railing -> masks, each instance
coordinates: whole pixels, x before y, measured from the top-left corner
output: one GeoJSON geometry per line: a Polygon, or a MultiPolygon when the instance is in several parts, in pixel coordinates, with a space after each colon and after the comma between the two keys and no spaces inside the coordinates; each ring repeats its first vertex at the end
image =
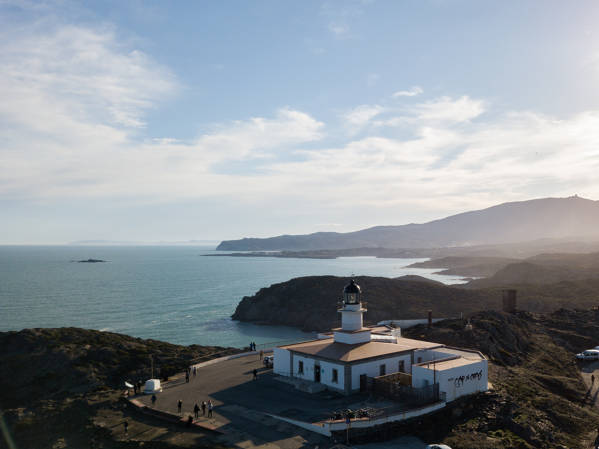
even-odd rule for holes
{"type": "Polygon", "coordinates": [[[398,382],[388,381],[383,378],[374,378],[373,385],[373,392],[378,395],[401,402],[407,405],[423,405],[439,401],[441,397],[439,393],[439,384],[437,383],[418,388],[407,385],[403,385],[398,382]]]}

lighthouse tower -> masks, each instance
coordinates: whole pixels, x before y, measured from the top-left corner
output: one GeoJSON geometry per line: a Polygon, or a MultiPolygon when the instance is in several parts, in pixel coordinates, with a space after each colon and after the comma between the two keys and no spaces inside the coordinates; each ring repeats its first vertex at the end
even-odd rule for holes
{"type": "Polygon", "coordinates": [[[343,291],[343,298],[342,307],[338,310],[341,314],[341,328],[334,329],[334,341],[339,343],[350,344],[368,343],[371,339],[371,330],[363,327],[363,315],[367,310],[362,306],[361,297],[361,287],[352,279],[348,285],[346,285],[343,291]]]}

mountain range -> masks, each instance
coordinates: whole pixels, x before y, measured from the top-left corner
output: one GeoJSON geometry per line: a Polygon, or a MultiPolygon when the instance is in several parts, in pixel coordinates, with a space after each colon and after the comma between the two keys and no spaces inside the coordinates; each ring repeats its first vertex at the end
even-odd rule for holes
{"type": "Polygon", "coordinates": [[[304,235],[283,235],[267,238],[247,238],[223,241],[218,245],[217,250],[232,251],[299,251],[329,249],[374,248],[427,248],[466,247],[478,245],[497,245],[545,239],[599,240],[599,202],[575,196],[565,198],[546,198],[504,203],[484,209],[466,212],[421,224],[411,224],[388,226],[377,226],[349,233],[321,232],[304,235]]]}

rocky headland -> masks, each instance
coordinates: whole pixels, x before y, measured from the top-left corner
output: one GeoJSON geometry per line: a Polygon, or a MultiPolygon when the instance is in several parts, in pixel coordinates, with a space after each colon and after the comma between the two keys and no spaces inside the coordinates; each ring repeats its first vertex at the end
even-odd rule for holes
{"type": "MultiPolygon", "coordinates": [[[[356,277],[357,282],[362,286],[368,310],[365,315],[365,322],[370,324],[389,319],[418,319],[425,318],[429,309],[437,319],[464,316],[482,310],[500,310],[502,306],[502,288],[518,288],[518,309],[533,312],[551,312],[564,307],[589,309],[599,303],[599,278],[577,281],[565,281],[548,284],[528,284],[516,285],[508,283],[482,288],[469,288],[445,285],[422,278],[408,278],[356,277]]],[[[231,318],[237,320],[265,324],[287,325],[301,328],[307,331],[323,331],[339,325],[338,303],[347,278],[331,276],[310,276],[297,278],[261,289],[254,295],[241,300],[231,318]]]]}

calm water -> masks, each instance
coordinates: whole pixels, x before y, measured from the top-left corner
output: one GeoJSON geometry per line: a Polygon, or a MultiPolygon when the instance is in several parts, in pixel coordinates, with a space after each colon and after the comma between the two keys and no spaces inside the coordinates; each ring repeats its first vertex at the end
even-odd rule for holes
{"type": "Polygon", "coordinates": [[[292,328],[277,326],[259,326],[231,321],[230,317],[241,298],[253,294],[261,288],[299,276],[331,274],[340,276],[365,275],[395,277],[407,274],[419,274],[448,283],[460,282],[456,277],[432,275],[433,270],[409,269],[404,267],[420,259],[380,259],[363,257],[328,260],[264,258],[201,257],[214,251],[196,247],[80,247],[76,246],[42,247],[0,247],[0,331],[17,330],[32,327],[55,327],[72,326],[112,331],[144,338],[152,338],[180,344],[199,344],[243,347],[250,341],[261,343],[302,338],[310,336],[292,328]],[[90,258],[105,259],[108,263],[74,263],[70,261],[90,258]]]}

